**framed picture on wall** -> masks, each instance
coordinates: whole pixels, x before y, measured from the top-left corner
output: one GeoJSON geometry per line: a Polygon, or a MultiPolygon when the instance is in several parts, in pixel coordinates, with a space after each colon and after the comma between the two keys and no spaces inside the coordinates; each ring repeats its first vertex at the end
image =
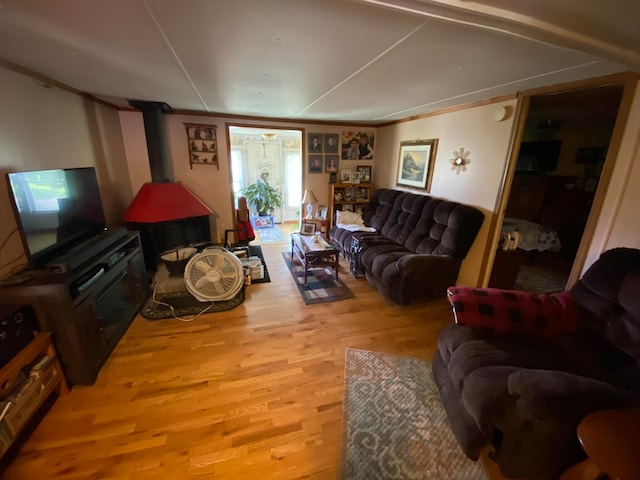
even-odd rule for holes
{"type": "Polygon", "coordinates": [[[429,191],[431,184],[437,144],[437,139],[432,139],[428,140],[404,141],[400,143],[400,149],[396,184],[400,186],[405,186],[423,189],[429,191]]]}
{"type": "Polygon", "coordinates": [[[309,173],[322,173],[323,171],[323,156],[321,155],[317,155],[313,154],[315,155],[309,155],[309,173]]]}
{"type": "Polygon", "coordinates": [[[323,148],[324,134],[318,133],[308,133],[308,153],[323,153],[323,148]]]}
{"type": "Polygon", "coordinates": [[[339,134],[332,134],[326,133],[328,134],[324,134],[324,154],[331,153],[337,154],[339,147],[339,134]]]}
{"type": "Polygon", "coordinates": [[[338,171],[339,157],[338,155],[325,155],[325,170],[324,168],[325,173],[337,173],[338,171]]]}
{"type": "Polygon", "coordinates": [[[373,160],[374,156],[374,146],[375,136],[374,132],[342,132],[341,149],[341,155],[343,160],[351,160],[364,159],[373,160]]]}

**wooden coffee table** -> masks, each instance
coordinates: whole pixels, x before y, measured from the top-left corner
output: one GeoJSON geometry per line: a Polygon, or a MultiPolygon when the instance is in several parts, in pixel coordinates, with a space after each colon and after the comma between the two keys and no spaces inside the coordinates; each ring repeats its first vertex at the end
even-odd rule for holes
{"type": "Polygon", "coordinates": [[[323,268],[328,267],[334,269],[336,281],[338,279],[339,257],[339,251],[334,247],[328,243],[321,237],[302,235],[298,233],[291,233],[291,258],[292,262],[295,256],[304,268],[304,284],[307,284],[308,271],[313,268],[323,268]],[[317,237],[317,244],[315,241],[317,237]]]}

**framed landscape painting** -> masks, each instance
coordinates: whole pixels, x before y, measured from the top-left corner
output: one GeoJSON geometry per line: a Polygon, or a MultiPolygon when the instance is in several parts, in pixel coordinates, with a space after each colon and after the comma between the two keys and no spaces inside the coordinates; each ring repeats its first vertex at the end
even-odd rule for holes
{"type": "Polygon", "coordinates": [[[400,186],[404,186],[422,189],[429,191],[430,190],[437,145],[437,139],[404,141],[400,145],[400,150],[396,184],[400,186]]]}

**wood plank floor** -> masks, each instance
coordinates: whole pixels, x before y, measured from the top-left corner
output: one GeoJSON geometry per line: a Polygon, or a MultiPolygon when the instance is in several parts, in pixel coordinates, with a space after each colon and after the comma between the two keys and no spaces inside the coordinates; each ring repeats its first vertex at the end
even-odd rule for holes
{"type": "Polygon", "coordinates": [[[204,315],[190,323],[173,320],[150,321],[138,316],[103,368],[94,386],[73,388],[69,395],[60,397],[2,476],[6,479],[117,479],[122,480],[173,479],[333,479],[336,475],[339,456],[345,348],[350,347],[431,359],[436,349],[436,333],[453,319],[446,300],[407,307],[390,306],[365,280],[351,277],[344,262],[339,273],[357,298],[331,303],[305,306],[279,252],[289,249],[288,244],[265,244],[263,250],[272,282],[248,286],[246,302],[232,311],[204,315]]]}

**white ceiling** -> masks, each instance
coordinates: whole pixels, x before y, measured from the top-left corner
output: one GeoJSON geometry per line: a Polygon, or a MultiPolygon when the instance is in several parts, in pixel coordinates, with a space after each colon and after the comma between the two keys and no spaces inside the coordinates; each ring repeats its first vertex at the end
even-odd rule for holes
{"type": "Polygon", "coordinates": [[[0,0],[0,58],[124,107],[129,99],[165,102],[173,108],[254,116],[326,121],[385,122],[535,87],[629,70],[640,71],[640,0],[492,0],[477,2],[462,0],[85,0],[0,0]]]}

